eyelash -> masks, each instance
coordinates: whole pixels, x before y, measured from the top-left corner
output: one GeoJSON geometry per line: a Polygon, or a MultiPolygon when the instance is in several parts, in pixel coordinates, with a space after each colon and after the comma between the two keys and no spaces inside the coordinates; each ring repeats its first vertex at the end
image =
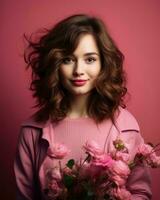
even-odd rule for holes
{"type": "MultiPolygon", "coordinates": [[[[69,64],[75,61],[75,59],[68,57],[66,58],[65,58],[62,60],[63,64],[69,64]]],[[[96,58],[92,57],[89,57],[85,59],[86,63],[89,64],[90,64],[96,61],[96,58]]]]}
{"type": "Polygon", "coordinates": [[[73,58],[68,57],[66,58],[65,58],[62,60],[63,64],[70,64],[72,60],[72,63],[74,61],[73,58]]]}
{"type": "Polygon", "coordinates": [[[86,59],[86,61],[89,61],[88,64],[92,63],[96,61],[96,58],[93,57],[89,57],[86,59]],[[91,60],[89,61],[89,60],[91,60]],[[91,61],[91,62],[90,62],[91,61]]]}

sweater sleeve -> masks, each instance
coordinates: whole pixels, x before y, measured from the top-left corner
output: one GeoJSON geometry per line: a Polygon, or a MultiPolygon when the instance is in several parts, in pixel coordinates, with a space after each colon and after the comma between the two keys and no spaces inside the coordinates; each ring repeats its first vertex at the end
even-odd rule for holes
{"type": "Polygon", "coordinates": [[[128,190],[132,193],[132,200],[150,200],[152,198],[151,187],[151,180],[149,168],[146,167],[142,165],[143,166],[138,165],[140,166],[136,166],[132,171],[129,177],[127,182],[127,186],[128,190]]]}
{"type": "Polygon", "coordinates": [[[35,156],[34,142],[33,138],[34,138],[32,130],[30,127],[22,127],[20,131],[16,153],[14,163],[14,170],[16,182],[16,199],[19,200],[32,200],[36,198],[34,196],[35,186],[34,168],[35,156]]]}
{"type": "MultiPolygon", "coordinates": [[[[151,187],[151,177],[149,169],[149,167],[145,166],[142,164],[133,168],[127,182],[127,189],[131,192],[132,196],[131,200],[150,200],[152,196],[151,187]]],[[[138,145],[144,142],[139,132],[133,131],[129,131],[122,133],[122,135],[121,136],[126,143],[132,160],[134,158],[138,145]]]]}
{"type": "MultiPolygon", "coordinates": [[[[144,143],[144,140],[142,136],[141,137],[140,129],[139,125],[136,119],[128,110],[120,108],[120,110],[117,120],[116,118],[116,122],[118,126],[118,135],[120,134],[121,139],[123,140],[128,150],[130,156],[130,160],[133,160],[135,156],[137,149],[139,145],[144,143]]],[[[152,196],[151,187],[151,177],[149,169],[150,168],[143,165],[138,165],[132,169],[130,176],[128,178],[126,185],[127,189],[131,192],[132,196],[131,200],[151,200],[152,196]]]]}

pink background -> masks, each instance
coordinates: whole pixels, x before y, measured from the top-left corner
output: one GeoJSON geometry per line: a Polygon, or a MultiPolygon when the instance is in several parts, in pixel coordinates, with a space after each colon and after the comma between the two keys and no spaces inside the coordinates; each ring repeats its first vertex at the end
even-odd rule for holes
{"type": "MultiPolygon", "coordinates": [[[[160,72],[160,56],[159,52],[160,44],[160,1],[156,0],[104,0],[33,0],[1,0],[0,11],[0,17],[1,21],[0,26],[0,58],[1,76],[0,80],[1,92],[0,104],[1,108],[1,132],[1,157],[0,155],[1,183],[0,190],[2,193],[0,199],[13,199],[15,191],[13,171],[13,161],[20,123],[35,110],[30,109],[34,102],[28,89],[29,79],[29,73],[24,70],[25,67],[22,55],[24,46],[22,38],[23,33],[31,33],[42,27],[47,27],[66,16],[77,13],[87,13],[96,15],[100,17],[106,22],[113,37],[124,54],[126,58],[125,64],[125,68],[128,74],[128,89],[131,95],[127,99],[128,108],[136,117],[141,128],[141,132],[146,141],[152,141],[154,144],[160,142],[160,112],[159,106],[160,98],[159,88],[160,72]]],[[[160,200],[160,193],[158,190],[160,183],[160,170],[152,169],[153,189],[153,200],[160,200]]]]}

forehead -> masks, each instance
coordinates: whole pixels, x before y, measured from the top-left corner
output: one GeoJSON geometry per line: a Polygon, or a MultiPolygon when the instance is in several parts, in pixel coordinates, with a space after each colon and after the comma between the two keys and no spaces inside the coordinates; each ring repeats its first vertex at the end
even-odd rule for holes
{"type": "Polygon", "coordinates": [[[81,37],[78,43],[77,47],[73,53],[74,55],[79,54],[84,54],[92,52],[99,53],[98,46],[97,46],[95,38],[90,34],[88,34],[81,36],[81,37]]]}

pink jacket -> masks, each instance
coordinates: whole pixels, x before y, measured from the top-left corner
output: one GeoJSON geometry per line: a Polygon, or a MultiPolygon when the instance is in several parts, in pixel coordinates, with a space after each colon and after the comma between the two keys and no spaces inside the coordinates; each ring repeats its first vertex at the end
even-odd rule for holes
{"type": "MultiPolygon", "coordinates": [[[[24,122],[21,126],[20,134],[15,158],[14,167],[17,189],[17,200],[39,200],[44,199],[42,192],[42,187],[44,179],[43,168],[44,163],[47,158],[47,150],[53,141],[54,131],[49,120],[45,123],[37,123],[33,120],[33,116],[31,118],[24,122]]],[[[136,144],[143,142],[143,140],[139,132],[140,132],[139,127],[135,119],[128,111],[124,109],[120,109],[120,113],[116,121],[117,126],[112,126],[110,137],[108,140],[112,141],[120,133],[123,139],[123,140],[130,141],[128,148],[130,149],[130,153],[132,154],[136,144]]],[[[127,184],[128,188],[132,194],[132,200],[150,200],[152,195],[151,191],[150,174],[148,169],[143,166],[137,166],[132,172],[128,180],[127,184]]],[[[108,144],[108,148],[112,149],[112,146],[108,144]]]]}

